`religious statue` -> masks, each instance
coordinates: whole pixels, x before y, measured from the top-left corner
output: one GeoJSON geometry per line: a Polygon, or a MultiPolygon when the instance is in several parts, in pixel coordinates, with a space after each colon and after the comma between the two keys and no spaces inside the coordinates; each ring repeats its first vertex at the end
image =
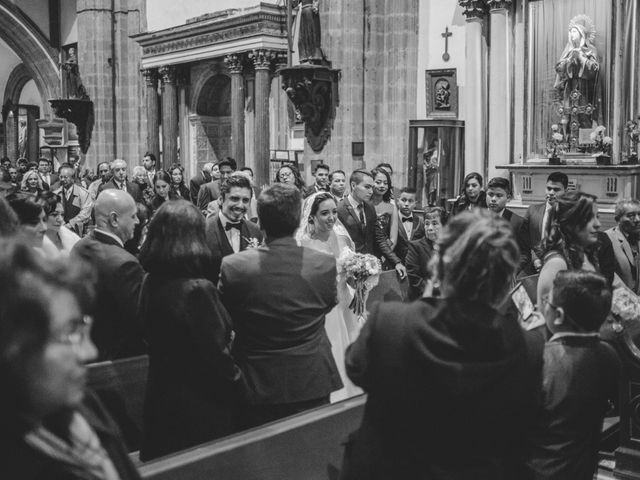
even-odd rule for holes
{"type": "Polygon", "coordinates": [[[438,174],[440,169],[440,165],[442,150],[439,146],[440,142],[438,138],[434,138],[430,143],[423,155],[423,170],[425,203],[429,206],[435,206],[437,201],[438,187],[438,174]]]}
{"type": "Polygon", "coordinates": [[[450,85],[448,81],[444,79],[441,79],[436,82],[435,101],[435,110],[445,110],[447,111],[451,109],[450,100],[450,85]]]}
{"type": "Polygon", "coordinates": [[[321,48],[321,32],[319,12],[319,0],[293,0],[292,6],[294,8],[300,5],[299,15],[300,19],[298,50],[299,59],[300,63],[322,64],[326,61],[325,56],[321,48]]]}
{"type": "Polygon", "coordinates": [[[597,118],[600,112],[601,96],[599,90],[599,76],[600,68],[597,50],[594,45],[595,35],[595,26],[589,17],[581,14],[574,17],[569,23],[567,43],[558,61],[555,66],[556,76],[554,87],[557,93],[559,106],[558,111],[561,117],[561,123],[564,127],[564,133],[569,141],[574,144],[577,142],[579,128],[593,128],[597,123],[597,118]]]}
{"type": "Polygon", "coordinates": [[[79,69],[75,48],[71,47],[68,51],[68,58],[62,65],[64,73],[65,83],[67,87],[67,98],[82,99],[88,99],[88,96],[80,78],[79,69]]]}

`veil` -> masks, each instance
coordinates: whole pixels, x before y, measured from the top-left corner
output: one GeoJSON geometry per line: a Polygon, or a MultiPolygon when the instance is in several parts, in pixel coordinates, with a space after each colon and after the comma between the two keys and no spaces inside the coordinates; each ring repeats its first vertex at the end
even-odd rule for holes
{"type": "MultiPolygon", "coordinates": [[[[300,226],[296,232],[295,238],[299,246],[305,240],[310,240],[313,233],[313,225],[308,222],[311,213],[311,209],[315,199],[319,195],[325,194],[328,192],[317,192],[306,198],[303,203],[302,213],[300,226]]],[[[333,230],[336,235],[345,237],[349,240],[349,244],[353,244],[352,240],[348,232],[340,220],[337,217],[333,229],[333,230]]]]}

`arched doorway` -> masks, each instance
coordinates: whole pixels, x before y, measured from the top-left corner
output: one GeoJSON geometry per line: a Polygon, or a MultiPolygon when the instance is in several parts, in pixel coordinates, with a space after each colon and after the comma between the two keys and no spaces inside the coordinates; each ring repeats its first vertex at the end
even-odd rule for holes
{"type": "Polygon", "coordinates": [[[215,74],[207,79],[196,94],[194,105],[195,114],[190,115],[191,159],[195,160],[199,170],[205,162],[216,161],[231,154],[231,112],[230,108],[231,92],[231,82],[229,76],[222,74],[215,74]]]}

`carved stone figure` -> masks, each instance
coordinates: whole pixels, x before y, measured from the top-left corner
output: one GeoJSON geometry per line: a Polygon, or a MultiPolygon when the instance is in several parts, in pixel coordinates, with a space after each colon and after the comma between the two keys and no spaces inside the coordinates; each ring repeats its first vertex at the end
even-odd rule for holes
{"type": "Polygon", "coordinates": [[[325,59],[325,56],[321,48],[321,32],[319,12],[319,0],[293,0],[292,6],[295,8],[300,4],[299,16],[300,14],[300,22],[298,48],[299,62],[304,63],[322,64],[325,59]]]}
{"type": "Polygon", "coordinates": [[[88,99],[87,93],[82,83],[79,72],[79,68],[75,50],[75,48],[71,47],[68,52],[68,58],[62,65],[65,81],[67,88],[67,98],[82,99],[88,99]]]}

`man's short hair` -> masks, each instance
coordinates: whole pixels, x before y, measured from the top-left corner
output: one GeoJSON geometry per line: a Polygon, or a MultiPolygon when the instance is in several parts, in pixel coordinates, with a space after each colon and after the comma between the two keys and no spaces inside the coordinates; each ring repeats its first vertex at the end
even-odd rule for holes
{"type": "Polygon", "coordinates": [[[411,194],[415,195],[417,192],[415,188],[407,186],[404,186],[400,191],[400,195],[403,193],[411,194]]]}
{"type": "Polygon", "coordinates": [[[553,305],[564,308],[565,316],[569,316],[569,321],[565,321],[565,325],[577,328],[584,332],[597,332],[607,316],[611,308],[612,294],[611,289],[606,279],[601,275],[593,272],[570,270],[558,272],[554,280],[551,300],[553,305]]]}
{"type": "Polygon", "coordinates": [[[148,157],[155,163],[156,162],[156,158],[154,154],[150,152],[146,152],[143,156],[143,158],[148,157]]]}
{"type": "Polygon", "coordinates": [[[98,163],[96,167],[96,171],[99,176],[100,172],[100,168],[102,165],[106,165],[109,170],[110,168],[110,163],[105,161],[98,163]]]}
{"type": "Polygon", "coordinates": [[[53,163],[49,159],[44,157],[40,157],[38,160],[38,165],[41,162],[47,162],[49,164],[53,163]]]}
{"type": "Polygon", "coordinates": [[[125,168],[127,166],[127,162],[122,159],[114,159],[110,164],[110,168],[113,170],[115,168],[115,164],[121,162],[125,164],[125,168]]]}
{"type": "Polygon", "coordinates": [[[488,183],[486,187],[487,189],[492,188],[498,188],[504,190],[510,197],[512,194],[510,181],[503,177],[493,177],[488,183]]]}
{"type": "Polygon", "coordinates": [[[329,173],[330,169],[328,165],[321,163],[320,163],[316,165],[316,166],[313,173],[314,173],[314,176],[318,170],[321,169],[325,170],[329,173]]]}
{"type": "Polygon", "coordinates": [[[68,168],[69,168],[75,171],[74,167],[70,164],[66,162],[60,165],[58,169],[58,173],[60,173],[63,169],[68,168]]]}
{"type": "Polygon", "coordinates": [[[220,191],[221,197],[224,200],[227,193],[229,193],[232,188],[236,187],[241,188],[245,188],[249,190],[251,195],[253,194],[250,181],[246,176],[240,173],[234,173],[221,183],[220,187],[220,191]]]}
{"type": "Polygon", "coordinates": [[[346,180],[346,173],[342,170],[338,169],[333,171],[329,174],[329,181],[331,182],[333,179],[334,174],[342,174],[345,178],[346,180]]]}
{"type": "Polygon", "coordinates": [[[280,238],[290,236],[294,233],[299,226],[301,213],[301,194],[299,189],[292,185],[280,183],[277,183],[267,188],[260,194],[257,204],[257,211],[260,224],[269,238],[280,238]]]}
{"type": "Polygon", "coordinates": [[[615,205],[614,216],[615,221],[618,222],[626,212],[629,207],[633,206],[637,207],[640,206],[640,201],[636,199],[629,198],[623,199],[617,201],[615,205]]]}
{"type": "Polygon", "coordinates": [[[37,169],[39,165],[38,164],[38,163],[33,161],[29,161],[28,164],[28,169],[37,169]]]}
{"type": "Polygon", "coordinates": [[[568,185],[568,178],[566,174],[562,172],[557,171],[549,174],[547,178],[547,182],[560,183],[563,185],[564,189],[567,189],[568,185]]]}
{"type": "Polygon", "coordinates": [[[353,172],[350,176],[349,180],[349,184],[354,183],[358,186],[363,180],[364,176],[367,176],[373,179],[373,178],[372,174],[368,171],[360,169],[358,169],[353,172]]]}
{"type": "Polygon", "coordinates": [[[238,170],[237,169],[237,165],[236,160],[230,157],[225,157],[224,159],[217,164],[219,169],[220,169],[224,166],[229,166],[234,171],[238,170]]]}

